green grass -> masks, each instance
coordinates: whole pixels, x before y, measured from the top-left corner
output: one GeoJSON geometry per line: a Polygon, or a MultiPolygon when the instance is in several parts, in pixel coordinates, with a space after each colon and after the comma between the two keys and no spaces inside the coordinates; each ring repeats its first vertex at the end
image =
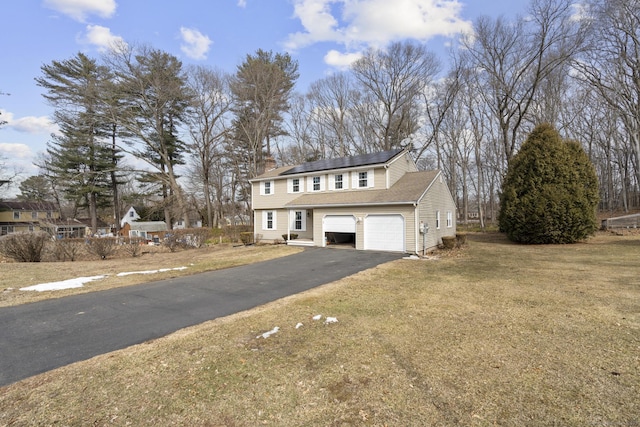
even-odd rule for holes
{"type": "Polygon", "coordinates": [[[157,340],[66,367],[0,389],[0,425],[80,425],[345,426],[504,425],[623,426],[640,425],[640,283],[637,264],[640,257],[639,238],[601,235],[584,244],[556,246],[518,246],[495,234],[470,234],[467,248],[436,260],[396,261],[258,309],[199,325],[157,340]],[[317,314],[336,317],[339,322],[327,324],[311,319],[317,314]],[[279,325],[280,331],[266,339],[257,336],[279,325]]]}

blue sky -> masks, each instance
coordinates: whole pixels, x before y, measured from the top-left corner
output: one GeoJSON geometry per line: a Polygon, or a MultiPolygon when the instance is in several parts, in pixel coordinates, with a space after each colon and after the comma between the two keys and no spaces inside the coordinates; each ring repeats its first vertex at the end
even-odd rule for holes
{"type": "Polygon", "coordinates": [[[25,177],[38,173],[32,162],[45,148],[51,133],[57,129],[49,120],[52,110],[44,101],[41,88],[36,85],[34,79],[41,75],[41,66],[55,60],[69,59],[81,51],[97,59],[115,40],[131,44],[146,44],[177,56],[185,64],[208,65],[232,73],[245,57],[260,48],[277,52],[287,51],[298,61],[300,74],[297,90],[304,93],[309,84],[348,64],[368,47],[383,47],[390,41],[412,39],[427,43],[430,49],[444,56],[448,42],[462,31],[470,29],[473,21],[480,15],[515,17],[526,12],[527,0],[180,0],[7,0],[1,5],[0,91],[11,95],[0,95],[1,119],[9,122],[0,129],[0,153],[8,167],[17,168],[25,177]]]}

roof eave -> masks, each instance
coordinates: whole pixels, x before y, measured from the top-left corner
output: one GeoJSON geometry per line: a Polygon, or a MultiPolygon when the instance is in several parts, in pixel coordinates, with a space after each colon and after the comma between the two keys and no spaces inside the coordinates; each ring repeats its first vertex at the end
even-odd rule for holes
{"type": "Polygon", "coordinates": [[[340,208],[354,206],[379,206],[402,205],[415,205],[418,201],[395,201],[393,202],[369,202],[351,203],[347,203],[339,204],[341,203],[323,204],[312,204],[290,205],[288,204],[283,207],[287,208],[303,208],[307,209],[322,208],[340,208]]]}

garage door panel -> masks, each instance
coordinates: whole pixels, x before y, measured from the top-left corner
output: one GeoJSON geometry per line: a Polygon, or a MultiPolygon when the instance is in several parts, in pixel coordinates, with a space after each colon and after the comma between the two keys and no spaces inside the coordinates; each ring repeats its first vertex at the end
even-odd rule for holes
{"type": "Polygon", "coordinates": [[[370,215],[365,218],[364,225],[364,249],[369,250],[395,251],[400,252],[404,251],[404,236],[405,232],[404,217],[398,214],[388,214],[386,215],[370,215]]]}
{"type": "Polygon", "coordinates": [[[323,220],[323,232],[346,233],[356,233],[356,220],[354,216],[350,215],[327,215],[323,220]]]}

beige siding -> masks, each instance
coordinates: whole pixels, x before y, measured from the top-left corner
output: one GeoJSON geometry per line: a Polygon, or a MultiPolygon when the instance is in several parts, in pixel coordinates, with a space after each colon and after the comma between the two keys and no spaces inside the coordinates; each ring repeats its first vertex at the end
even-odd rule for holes
{"type": "Polygon", "coordinates": [[[400,205],[398,206],[360,207],[340,208],[328,208],[314,209],[313,214],[313,220],[316,225],[314,229],[313,238],[316,246],[325,246],[325,237],[323,236],[322,221],[325,216],[330,215],[352,215],[356,217],[356,249],[364,249],[364,219],[367,215],[378,214],[399,214],[403,216],[405,221],[405,251],[414,252],[415,242],[415,208],[411,205],[400,205]]]}
{"type": "Polygon", "coordinates": [[[390,164],[388,169],[389,181],[389,187],[396,183],[406,172],[413,172],[417,171],[415,164],[411,158],[410,158],[409,154],[405,152],[403,155],[396,159],[390,164]]]}
{"type": "Polygon", "coordinates": [[[254,233],[260,236],[262,241],[267,242],[271,242],[283,239],[282,235],[288,232],[298,234],[298,239],[313,239],[313,215],[312,211],[308,210],[305,213],[306,226],[304,231],[298,231],[289,228],[289,209],[266,209],[264,210],[254,210],[254,233]],[[263,230],[263,212],[268,211],[274,211],[276,215],[275,222],[275,229],[271,230],[263,230]]]}
{"type": "MultiPolygon", "coordinates": [[[[425,196],[423,197],[418,206],[419,214],[419,221],[422,221],[429,226],[426,242],[426,249],[429,250],[434,248],[441,244],[443,236],[455,236],[456,232],[456,207],[446,184],[440,175],[435,181],[425,196]],[[452,218],[452,227],[447,227],[447,212],[451,212],[452,218]],[[436,212],[440,210],[440,227],[436,228],[436,212]]],[[[422,253],[423,249],[423,236],[418,234],[418,243],[416,252],[422,253]]]]}
{"type": "Polygon", "coordinates": [[[302,192],[298,193],[288,193],[287,179],[279,179],[274,180],[273,193],[269,195],[261,195],[260,190],[261,182],[254,182],[252,185],[252,193],[253,197],[252,204],[253,209],[276,209],[283,206],[303,194],[302,192]]]}

